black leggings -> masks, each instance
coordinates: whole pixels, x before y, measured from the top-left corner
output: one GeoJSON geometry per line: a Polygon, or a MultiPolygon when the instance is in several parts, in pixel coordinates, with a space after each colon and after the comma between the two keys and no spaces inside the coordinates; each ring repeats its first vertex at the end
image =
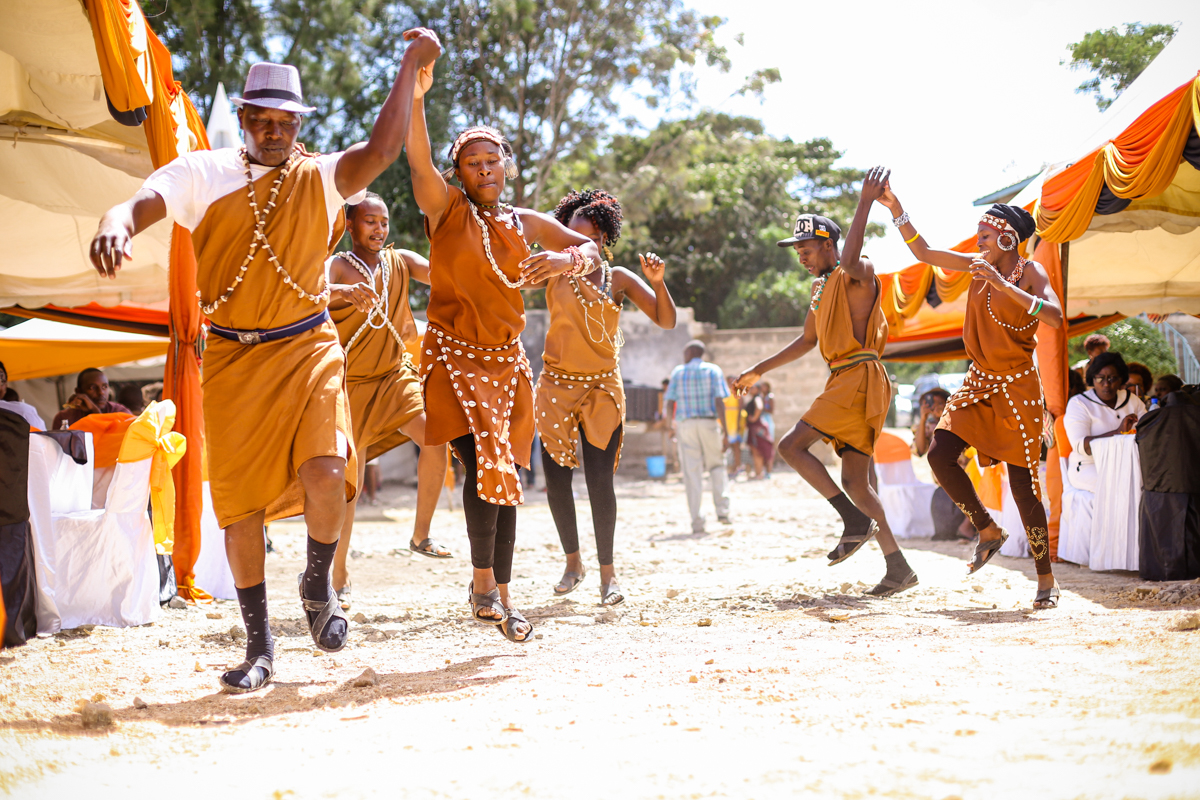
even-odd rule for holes
{"type": "MultiPolygon", "coordinates": [[[[983,506],[968,475],[958,463],[958,459],[968,445],[963,439],[945,429],[937,429],[928,452],[928,462],[940,484],[954,502],[967,515],[978,532],[985,529],[994,522],[983,506]]],[[[1010,489],[1025,529],[1038,575],[1050,574],[1052,570],[1049,556],[1048,523],[1045,508],[1036,495],[1029,469],[1008,463],[1007,468],[1010,489]]]]}
{"type": "Polygon", "coordinates": [[[466,435],[455,439],[451,442],[463,463],[465,474],[462,497],[471,552],[472,566],[477,569],[492,569],[497,584],[507,584],[511,581],[513,556],[515,547],[516,507],[490,504],[477,495],[477,472],[475,442],[473,435],[466,435]]]}
{"type": "MultiPolygon", "coordinates": [[[[622,428],[619,424],[606,447],[602,450],[590,444],[581,425],[580,436],[582,443],[584,473],[591,507],[599,562],[602,567],[612,565],[616,517],[616,502],[613,481],[615,464],[621,441],[622,428]]],[[[548,503],[559,534],[564,553],[577,553],[580,549],[572,485],[573,469],[557,464],[543,446],[542,460],[546,483],[548,503]]]]}

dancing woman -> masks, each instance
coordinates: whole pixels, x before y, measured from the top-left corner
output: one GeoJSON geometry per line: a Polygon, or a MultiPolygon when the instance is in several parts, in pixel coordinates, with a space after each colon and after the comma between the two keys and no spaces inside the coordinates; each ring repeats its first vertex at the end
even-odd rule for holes
{"type": "Polygon", "coordinates": [[[533,627],[512,604],[509,592],[516,527],[516,507],[524,501],[517,466],[528,466],[534,433],[532,375],[519,337],[526,323],[521,288],[569,271],[579,276],[592,272],[601,255],[592,241],[549,216],[501,202],[506,179],[517,175],[511,146],[496,129],[475,126],[457,136],[448,154],[451,168],[442,173],[434,166],[421,93],[415,100],[406,149],[416,200],[423,213],[430,243],[430,296],[427,312],[428,327],[422,344],[420,374],[426,410],[426,442],[435,445],[449,442],[467,472],[462,497],[474,571],[469,596],[476,621],[496,625],[511,641],[528,642],[533,627]],[[529,245],[538,243],[544,250],[531,256],[529,245]],[[456,177],[462,189],[446,182],[456,177]]]}
{"type": "Polygon", "coordinates": [[[998,552],[1009,535],[987,514],[958,458],[971,445],[986,459],[1007,462],[1010,485],[1035,561],[1038,583],[1034,608],[1056,608],[1060,594],[1050,563],[1047,516],[1040,496],[1039,467],[1044,412],[1041,382],[1032,358],[1039,321],[1058,329],[1063,323],[1063,313],[1044,266],[1020,256],[1016,248],[1034,233],[1035,221],[1025,209],[1004,204],[994,204],[979,222],[977,236],[978,255],[932,249],[925,243],[889,186],[879,201],[891,210],[894,222],[913,254],[921,261],[947,270],[970,271],[973,279],[968,290],[963,339],[971,366],[963,386],[949,398],[930,445],[927,459],[941,486],[971,521],[980,536],[968,573],[977,572],[998,552]]]}
{"type": "MultiPolygon", "coordinates": [[[[566,558],[565,572],[554,593],[562,596],[576,589],[586,574],[580,551],[572,486],[573,471],[578,467],[577,448],[582,437],[583,468],[591,505],[600,571],[601,605],[618,605],[626,599],[616,581],[613,553],[616,518],[616,503],[613,482],[622,444],[625,401],[618,356],[622,342],[619,321],[623,301],[628,298],[661,328],[674,328],[677,309],[664,283],[665,263],[652,253],[638,256],[649,285],[630,270],[604,263],[586,276],[561,275],[546,282],[546,302],[550,317],[543,359],[544,366],[535,391],[535,420],[541,440],[548,501],[566,558]]],[[[580,193],[572,191],[560,201],[553,215],[561,223],[588,238],[611,259],[610,247],[621,236],[622,210],[616,198],[604,191],[591,190],[580,193]]]]}

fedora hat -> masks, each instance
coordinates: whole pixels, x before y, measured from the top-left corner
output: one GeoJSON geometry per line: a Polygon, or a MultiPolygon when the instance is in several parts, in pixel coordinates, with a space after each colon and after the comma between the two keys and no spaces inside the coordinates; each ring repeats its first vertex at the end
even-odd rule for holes
{"type": "Polygon", "coordinates": [[[248,73],[243,96],[232,98],[231,102],[240,108],[246,105],[251,105],[282,110],[299,114],[312,113],[316,108],[304,105],[301,90],[300,76],[295,66],[261,62],[252,65],[248,73]]]}

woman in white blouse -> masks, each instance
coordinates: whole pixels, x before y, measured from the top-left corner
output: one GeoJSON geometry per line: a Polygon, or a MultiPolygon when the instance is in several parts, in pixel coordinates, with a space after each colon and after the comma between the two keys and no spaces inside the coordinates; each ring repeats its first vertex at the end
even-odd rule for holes
{"type": "Polygon", "coordinates": [[[1128,432],[1133,429],[1137,421],[1146,411],[1143,401],[1133,393],[1123,388],[1129,380],[1128,367],[1119,353],[1107,352],[1098,356],[1090,363],[1085,378],[1089,390],[1070,399],[1063,419],[1064,427],[1073,450],[1068,461],[1067,479],[1075,489],[1095,492],[1097,473],[1091,446],[1094,440],[1128,432]]]}

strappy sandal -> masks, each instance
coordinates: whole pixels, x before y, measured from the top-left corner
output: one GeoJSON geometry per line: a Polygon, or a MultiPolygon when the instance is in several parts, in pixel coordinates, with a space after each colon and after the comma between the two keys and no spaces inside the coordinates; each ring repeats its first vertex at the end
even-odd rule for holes
{"type": "Polygon", "coordinates": [[[321,643],[320,636],[325,631],[332,620],[339,619],[345,620],[348,640],[349,624],[349,619],[342,609],[336,593],[331,592],[331,596],[326,601],[310,600],[303,596],[303,572],[298,577],[298,587],[303,608],[305,612],[310,634],[317,648],[325,652],[334,653],[344,648],[346,642],[346,638],[336,647],[331,648],[321,643]]]}
{"type": "Polygon", "coordinates": [[[409,550],[427,557],[438,559],[444,559],[453,558],[452,553],[445,547],[436,543],[430,537],[415,545],[410,539],[409,550]]]}
{"type": "Polygon", "coordinates": [[[533,627],[520,611],[515,609],[506,609],[507,613],[507,617],[502,623],[497,626],[501,633],[510,641],[522,644],[527,643],[533,639],[533,627]],[[519,622],[528,625],[529,629],[524,633],[522,638],[516,638],[522,635],[515,632],[515,624],[519,622]]]}
{"type": "Polygon", "coordinates": [[[336,595],[342,610],[348,610],[351,606],[351,583],[347,581],[346,585],[340,589],[336,591],[336,595]]]}
{"type": "Polygon", "coordinates": [[[600,590],[602,606],[614,606],[619,605],[626,600],[621,589],[617,583],[614,581],[606,587],[602,586],[600,590]]]}
{"type": "Polygon", "coordinates": [[[866,532],[861,534],[843,534],[831,556],[827,566],[832,566],[843,562],[851,557],[876,535],[879,529],[875,521],[871,520],[866,532]]]}
{"type": "Polygon", "coordinates": [[[564,573],[562,580],[553,589],[555,595],[562,596],[570,593],[576,589],[583,581],[587,572],[571,572],[569,571],[564,573]],[[565,583],[569,584],[565,590],[560,590],[558,587],[565,583]]]}
{"type": "Polygon", "coordinates": [[[904,578],[897,580],[886,575],[875,587],[864,593],[874,597],[884,598],[889,597],[919,585],[918,575],[910,569],[908,573],[904,578]]]}
{"type": "Polygon", "coordinates": [[[511,612],[506,609],[501,602],[498,588],[482,594],[474,592],[472,580],[468,588],[468,602],[472,607],[472,615],[476,621],[486,624],[500,626],[507,620],[511,612]],[[487,607],[500,612],[501,616],[497,618],[480,616],[479,612],[487,607]]]}
{"type": "Polygon", "coordinates": [[[270,657],[263,655],[257,657],[252,661],[246,660],[232,670],[222,674],[218,680],[222,692],[229,694],[243,694],[253,692],[267,685],[272,679],[274,674],[273,661],[270,657]],[[229,681],[227,677],[234,672],[241,672],[250,678],[251,685],[248,689],[229,681]]]}
{"type": "Polygon", "coordinates": [[[968,575],[973,574],[981,569],[997,554],[1009,537],[1007,532],[1001,527],[1001,535],[999,539],[985,541],[981,540],[975,549],[973,558],[968,568],[968,575]]]}
{"type": "Polygon", "coordinates": [[[1053,586],[1044,590],[1040,590],[1036,593],[1033,605],[1034,609],[1053,609],[1058,607],[1061,592],[1056,581],[1053,586]]]}

